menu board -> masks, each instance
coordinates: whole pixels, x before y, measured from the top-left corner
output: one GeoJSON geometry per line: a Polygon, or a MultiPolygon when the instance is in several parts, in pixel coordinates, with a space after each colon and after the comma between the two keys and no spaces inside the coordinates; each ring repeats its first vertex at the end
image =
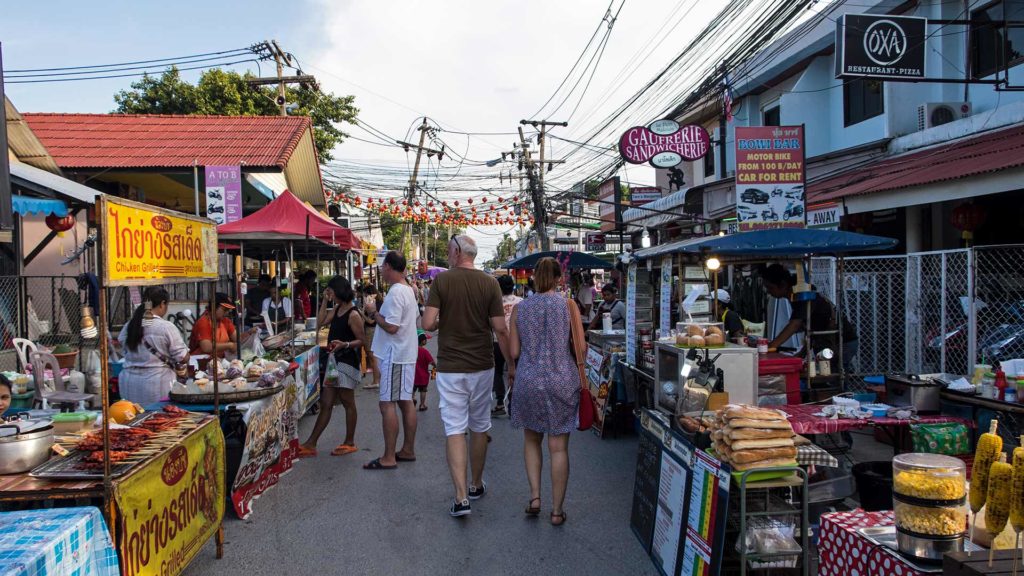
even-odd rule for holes
{"type": "Polygon", "coordinates": [[[661,444],[659,439],[645,429],[641,429],[639,437],[639,445],[631,517],[631,527],[648,554],[651,553],[660,479],[661,451],[661,444]]]}
{"type": "Polygon", "coordinates": [[[636,301],[637,291],[636,287],[637,277],[637,265],[635,261],[629,265],[628,272],[626,296],[627,319],[626,320],[626,360],[628,364],[635,365],[637,361],[637,340],[636,301]]]}
{"type": "Polygon", "coordinates": [[[663,338],[669,333],[671,325],[671,311],[672,281],[672,263],[673,257],[670,255],[662,258],[661,265],[661,271],[659,321],[660,334],[663,338]]]}
{"type": "Polygon", "coordinates": [[[690,502],[685,541],[683,545],[683,558],[681,574],[688,576],[711,576],[718,574],[723,548],[725,525],[725,515],[728,503],[729,475],[727,471],[722,469],[720,462],[702,451],[695,451],[690,493],[690,502]]]}
{"type": "Polygon", "coordinates": [[[667,451],[663,451],[662,456],[658,500],[653,534],[651,556],[664,574],[675,574],[681,538],[681,533],[685,512],[687,480],[690,474],[687,468],[667,451]]]}

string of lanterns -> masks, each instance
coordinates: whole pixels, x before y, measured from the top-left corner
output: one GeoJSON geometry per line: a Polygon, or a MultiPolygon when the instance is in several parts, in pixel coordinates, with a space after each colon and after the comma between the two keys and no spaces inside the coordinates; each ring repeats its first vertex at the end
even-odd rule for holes
{"type": "Polygon", "coordinates": [[[490,201],[491,206],[485,206],[489,202],[487,197],[480,198],[475,204],[472,198],[465,200],[466,206],[461,206],[459,201],[448,202],[444,201],[437,202],[429,201],[424,204],[417,200],[411,203],[407,200],[395,198],[369,198],[365,200],[357,196],[351,196],[333,191],[327,191],[329,203],[351,206],[379,214],[385,214],[404,222],[424,223],[449,226],[512,225],[524,226],[533,224],[534,220],[524,204],[516,206],[513,199],[509,199],[510,204],[506,204],[505,198],[499,196],[490,201]]]}

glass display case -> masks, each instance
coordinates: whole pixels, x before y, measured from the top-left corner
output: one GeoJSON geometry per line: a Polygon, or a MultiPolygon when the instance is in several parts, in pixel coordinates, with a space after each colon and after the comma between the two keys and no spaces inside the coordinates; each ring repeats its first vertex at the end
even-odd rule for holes
{"type": "MultiPolygon", "coordinates": [[[[720,348],[702,349],[681,348],[668,342],[660,341],[656,344],[655,380],[655,404],[659,410],[675,415],[680,406],[692,403],[687,396],[693,394],[695,399],[702,393],[686,389],[683,374],[683,367],[687,362],[688,354],[693,350],[703,356],[706,351],[715,362],[715,367],[723,371],[723,390],[729,394],[729,402],[756,405],[757,401],[758,373],[758,355],[756,349],[729,343],[720,348]]],[[[687,379],[696,373],[696,367],[692,367],[687,379]]]]}

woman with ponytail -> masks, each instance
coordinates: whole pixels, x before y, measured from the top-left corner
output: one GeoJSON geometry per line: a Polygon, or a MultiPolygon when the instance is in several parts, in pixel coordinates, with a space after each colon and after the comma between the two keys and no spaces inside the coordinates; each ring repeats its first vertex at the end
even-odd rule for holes
{"type": "Polygon", "coordinates": [[[142,405],[152,404],[166,397],[177,375],[176,370],[188,358],[188,349],[175,325],[162,317],[167,313],[169,297],[167,290],[162,287],[154,286],[146,289],[143,296],[143,303],[136,308],[128,324],[122,329],[119,338],[125,352],[124,367],[119,376],[119,389],[122,398],[142,405]]]}

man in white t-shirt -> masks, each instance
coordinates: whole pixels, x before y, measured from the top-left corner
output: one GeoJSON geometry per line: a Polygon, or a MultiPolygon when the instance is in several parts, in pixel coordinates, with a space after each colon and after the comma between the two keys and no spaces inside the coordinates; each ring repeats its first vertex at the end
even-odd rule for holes
{"type": "Polygon", "coordinates": [[[416,457],[414,448],[417,423],[416,409],[413,403],[413,387],[418,348],[417,326],[418,306],[414,290],[405,279],[406,257],[392,250],[385,256],[381,269],[382,278],[391,286],[379,311],[374,309],[372,302],[367,304],[367,312],[378,325],[371,350],[379,365],[381,376],[379,401],[385,445],[384,455],[363,466],[368,470],[394,469],[399,461],[414,461],[416,457]],[[396,452],[399,425],[396,405],[401,412],[404,436],[402,449],[396,452]]]}

